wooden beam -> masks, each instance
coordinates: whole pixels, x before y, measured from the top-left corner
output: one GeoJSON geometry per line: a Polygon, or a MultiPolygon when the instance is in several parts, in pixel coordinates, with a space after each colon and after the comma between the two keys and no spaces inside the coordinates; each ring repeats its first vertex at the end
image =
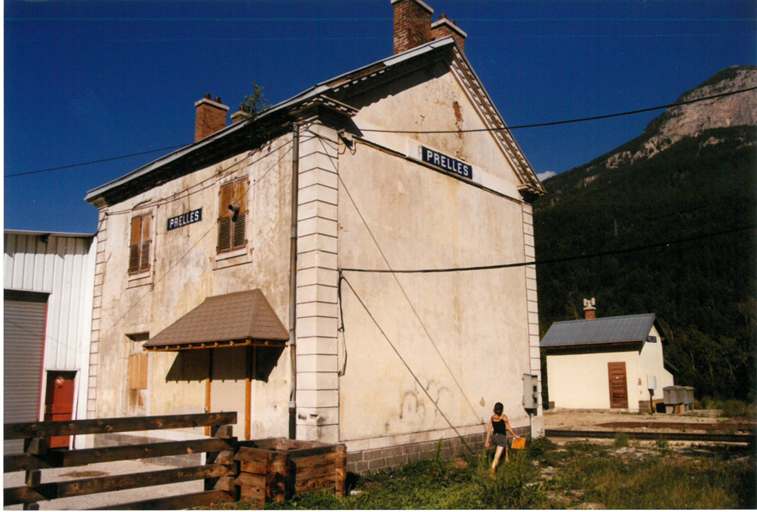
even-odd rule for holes
{"type": "Polygon", "coordinates": [[[213,490],[208,491],[169,497],[134,502],[106,507],[100,507],[91,510],[176,510],[204,506],[208,506],[220,502],[227,502],[234,501],[234,498],[228,493],[224,491],[213,490]]]}
{"type": "Polygon", "coordinates": [[[234,449],[233,444],[224,439],[202,439],[198,440],[176,441],[134,445],[67,451],[61,453],[62,460],[61,467],[68,467],[85,465],[100,462],[127,460],[207,452],[216,452],[234,449]]]}
{"type": "Polygon", "coordinates": [[[172,469],[95,478],[82,479],[41,484],[35,488],[28,487],[4,488],[4,506],[26,503],[115,491],[197,480],[212,477],[233,477],[236,471],[230,466],[218,465],[207,465],[208,466],[185,467],[172,469]]]}
{"type": "Polygon", "coordinates": [[[237,420],[236,412],[217,413],[118,418],[110,418],[86,420],[43,422],[21,423],[9,423],[4,425],[4,440],[15,439],[45,438],[59,436],[95,434],[137,431],[172,429],[231,424],[235,424],[237,420]]]}
{"type": "MultiPolygon", "coordinates": [[[[205,383],[205,410],[210,412],[211,408],[211,386],[213,370],[213,351],[211,348],[208,352],[208,358],[207,377],[205,383]]],[[[206,436],[210,436],[210,428],[211,427],[207,426],[204,432],[206,436]]]]}

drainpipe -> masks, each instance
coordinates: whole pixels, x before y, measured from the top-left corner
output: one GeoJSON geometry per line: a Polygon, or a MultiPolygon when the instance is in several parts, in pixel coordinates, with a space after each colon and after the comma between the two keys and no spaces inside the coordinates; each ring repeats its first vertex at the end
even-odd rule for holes
{"type": "Polygon", "coordinates": [[[296,439],[296,386],[297,382],[296,361],[296,318],[297,254],[298,197],[299,149],[299,125],[295,122],[293,126],[292,188],[291,197],[291,224],[290,247],[290,307],[289,330],[289,339],[292,374],[289,407],[289,439],[296,439]]]}

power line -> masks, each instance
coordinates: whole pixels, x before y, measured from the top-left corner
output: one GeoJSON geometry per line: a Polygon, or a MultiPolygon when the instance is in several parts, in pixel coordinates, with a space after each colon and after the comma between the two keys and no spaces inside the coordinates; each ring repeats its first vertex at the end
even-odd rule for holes
{"type": "MultiPolygon", "coordinates": [[[[487,132],[553,126],[567,124],[599,120],[648,112],[676,106],[684,105],[741,93],[757,89],[757,87],[743,89],[665,105],[618,113],[559,121],[520,125],[497,128],[488,128],[461,130],[434,130],[428,131],[408,130],[372,129],[360,129],[364,132],[391,133],[415,133],[434,134],[487,132]]],[[[5,178],[17,177],[61,170],[133,157],[163,151],[186,147],[186,145],[175,146],[130,154],[86,162],[26,172],[4,175],[5,178]]]]}
{"type": "Polygon", "coordinates": [[[422,383],[399,352],[396,347],[381,327],[375,318],[361,298],[357,293],[349,281],[343,275],[339,279],[345,281],[374,324],[388,343],[392,349],[434,406],[447,423],[457,435],[472,455],[474,452],[467,443],[463,437],[447,417],[422,383]]]}
{"type": "Polygon", "coordinates": [[[138,156],[163,151],[186,147],[186,145],[179,145],[164,148],[146,151],[125,155],[113,157],[87,162],[68,165],[25,172],[5,175],[4,177],[7,178],[23,176],[60,170],[106,162],[138,156]]]}
{"type": "Polygon", "coordinates": [[[462,130],[401,130],[379,129],[360,129],[364,132],[391,133],[424,134],[448,134],[486,132],[491,132],[520,129],[552,126],[575,123],[606,119],[642,113],[709,100],[755,90],[757,86],[744,89],[704,97],[696,99],[683,101],[670,104],[611,114],[566,120],[560,121],[528,124],[497,128],[486,128],[462,130]]]}
{"type": "Polygon", "coordinates": [[[509,268],[528,266],[532,265],[537,266],[547,264],[560,263],[609,256],[674,245],[750,230],[757,229],[757,224],[724,231],[657,243],[647,245],[583,255],[515,263],[483,266],[434,269],[401,270],[379,269],[341,268],[340,272],[375,273],[410,274],[460,272],[509,268]]]}

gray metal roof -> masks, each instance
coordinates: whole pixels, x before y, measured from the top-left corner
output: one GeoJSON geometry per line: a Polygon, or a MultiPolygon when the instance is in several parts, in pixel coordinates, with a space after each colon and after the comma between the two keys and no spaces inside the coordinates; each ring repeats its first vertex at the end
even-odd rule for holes
{"type": "Polygon", "coordinates": [[[654,314],[633,315],[583,320],[557,322],[553,324],[541,341],[541,348],[576,346],[630,342],[642,342],[647,338],[656,318],[654,314]]]}

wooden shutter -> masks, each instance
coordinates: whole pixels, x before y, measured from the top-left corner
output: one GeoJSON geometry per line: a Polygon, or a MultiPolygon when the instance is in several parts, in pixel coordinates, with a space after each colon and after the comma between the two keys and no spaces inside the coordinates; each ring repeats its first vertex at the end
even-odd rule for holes
{"type": "Polygon", "coordinates": [[[132,217],[131,224],[131,231],[129,251],[129,267],[128,271],[130,274],[139,272],[140,262],[140,243],[142,227],[142,217],[132,217]]]}
{"type": "Polygon", "coordinates": [[[151,224],[151,216],[144,216],[142,222],[142,226],[141,249],[139,271],[141,272],[149,270],[150,264],[150,254],[151,238],[150,234],[151,224]]]}
{"type": "Polygon", "coordinates": [[[232,202],[233,188],[232,184],[228,184],[221,187],[220,194],[220,207],[218,223],[219,223],[218,238],[218,253],[231,251],[231,231],[232,227],[231,217],[231,213],[228,207],[232,202]]]}
{"type": "Polygon", "coordinates": [[[232,243],[234,249],[243,248],[246,242],[245,236],[246,228],[246,180],[238,180],[234,185],[235,192],[233,198],[234,204],[240,205],[240,211],[238,214],[236,222],[233,223],[233,239],[232,243]]]}
{"type": "Polygon", "coordinates": [[[129,359],[129,389],[147,389],[148,375],[148,354],[132,354],[129,359]]]}

